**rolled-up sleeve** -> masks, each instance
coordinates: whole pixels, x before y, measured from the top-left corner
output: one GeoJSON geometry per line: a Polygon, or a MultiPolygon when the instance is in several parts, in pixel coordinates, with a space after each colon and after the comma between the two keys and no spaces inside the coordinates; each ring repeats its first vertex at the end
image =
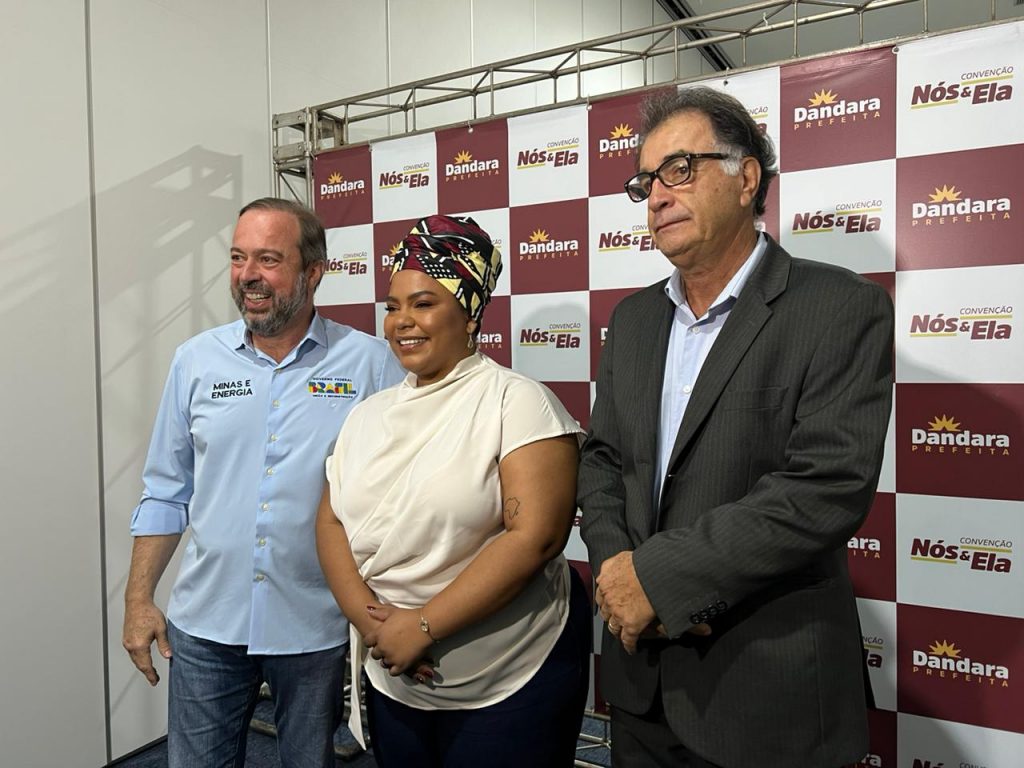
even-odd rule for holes
{"type": "Polygon", "coordinates": [[[144,489],[141,501],[132,514],[130,531],[133,536],[159,535],[183,533],[188,524],[188,509],[193,493],[195,455],[188,414],[189,393],[184,374],[185,363],[180,348],[171,365],[156,419],[143,474],[144,489]]]}

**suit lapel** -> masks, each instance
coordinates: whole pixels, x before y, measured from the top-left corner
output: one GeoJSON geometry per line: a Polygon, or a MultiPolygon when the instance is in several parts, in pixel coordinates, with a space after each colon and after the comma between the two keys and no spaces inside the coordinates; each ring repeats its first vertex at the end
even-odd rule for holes
{"type": "Polygon", "coordinates": [[[668,465],[669,471],[673,468],[714,406],[738,365],[772,313],[769,305],[785,288],[790,266],[790,257],[768,235],[768,245],[761,262],[748,280],[706,359],[696,382],[679,430],[668,465]]]}
{"type": "Polygon", "coordinates": [[[650,347],[638,348],[637,365],[635,369],[637,378],[637,428],[640,450],[637,455],[650,469],[649,476],[643,479],[647,487],[653,487],[654,475],[657,464],[658,438],[660,423],[660,409],[669,337],[675,307],[665,294],[663,280],[655,297],[656,311],[653,315],[649,339],[650,347]]]}

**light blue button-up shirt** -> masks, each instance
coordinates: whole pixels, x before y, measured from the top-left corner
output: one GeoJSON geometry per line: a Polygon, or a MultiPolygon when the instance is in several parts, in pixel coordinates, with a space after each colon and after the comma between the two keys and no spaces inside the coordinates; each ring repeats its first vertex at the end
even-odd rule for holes
{"type": "Polygon", "coordinates": [[[672,451],[689,399],[702,367],[745,284],[767,248],[767,242],[763,234],[759,234],[753,251],[723,289],[702,317],[696,318],[687,303],[678,270],[674,271],[665,286],[665,292],[676,307],[671,328],[664,375],[659,428],[657,488],[653,489],[656,509],[659,502],[672,451]]]}
{"type": "Polygon", "coordinates": [[[185,633],[222,643],[247,646],[250,654],[290,654],[333,648],[347,641],[347,625],[324,581],[315,549],[314,520],[324,484],[324,465],[346,416],[356,402],[403,379],[406,374],[382,340],[315,315],[304,339],[279,363],[253,347],[242,320],[197,335],[178,348],[173,360],[154,428],[143,477],[144,494],[132,517],[131,532],[137,536],[191,532],[168,608],[168,618],[185,633]]]}

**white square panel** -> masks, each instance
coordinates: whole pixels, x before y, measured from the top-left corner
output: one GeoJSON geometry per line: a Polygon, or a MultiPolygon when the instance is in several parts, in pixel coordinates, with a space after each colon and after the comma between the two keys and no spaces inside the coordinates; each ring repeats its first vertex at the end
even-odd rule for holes
{"type": "Polygon", "coordinates": [[[1024,536],[1024,502],[920,495],[896,494],[897,602],[1002,616],[1024,618],[1024,570],[1021,566],[1019,548],[1024,536]]]}
{"type": "Polygon", "coordinates": [[[588,122],[586,106],[576,106],[508,119],[508,134],[509,202],[511,206],[518,206],[587,197],[589,184],[589,156],[587,152],[588,122]]]}
{"type": "Polygon", "coordinates": [[[545,294],[514,295],[511,299],[512,337],[512,368],[537,380],[553,382],[568,381],[586,382],[590,380],[589,298],[587,291],[545,294]]]}
{"type": "Polygon", "coordinates": [[[1024,333],[1014,327],[1014,309],[1024,303],[1024,265],[1005,265],[896,272],[896,357],[897,379],[900,383],[959,382],[983,383],[1024,382],[1024,333]]]}
{"type": "Polygon", "coordinates": [[[787,173],[780,177],[780,226],[781,244],[793,256],[821,261],[845,267],[857,273],[891,272],[895,270],[895,160],[873,162],[787,173]]]}

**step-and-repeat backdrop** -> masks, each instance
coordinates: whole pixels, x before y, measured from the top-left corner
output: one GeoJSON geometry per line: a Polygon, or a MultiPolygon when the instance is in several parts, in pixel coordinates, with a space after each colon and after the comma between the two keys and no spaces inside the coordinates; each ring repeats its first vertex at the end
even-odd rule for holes
{"type": "MultiPolygon", "coordinates": [[[[877,702],[866,766],[1008,768],[1024,756],[1024,438],[1024,331],[1014,313],[1024,302],[1024,128],[1024,24],[1017,22],[704,81],[737,97],[776,143],[780,172],[762,225],[794,256],[840,264],[885,286],[896,306],[895,403],[879,491],[869,519],[847,547],[863,625],[867,663],[877,702]]],[[[320,154],[314,163],[315,206],[328,228],[329,270],[317,294],[324,315],[379,335],[393,251],[416,219],[434,212],[472,215],[503,251],[505,269],[485,318],[480,348],[494,359],[546,383],[586,428],[609,313],[621,298],[669,274],[647,228],[645,205],[630,203],[621,185],[634,172],[640,95],[635,94],[320,154]]],[[[585,547],[574,533],[567,555],[587,573],[585,547]]],[[[601,707],[598,679],[594,702],[601,707]]]]}

